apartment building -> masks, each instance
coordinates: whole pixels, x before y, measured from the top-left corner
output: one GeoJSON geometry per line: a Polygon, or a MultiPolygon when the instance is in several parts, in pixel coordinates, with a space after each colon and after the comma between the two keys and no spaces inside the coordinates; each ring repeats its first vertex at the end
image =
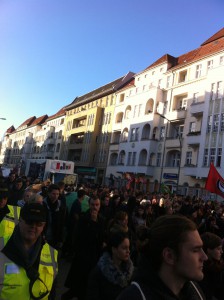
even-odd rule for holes
{"type": "Polygon", "coordinates": [[[115,92],[122,88],[133,78],[134,73],[130,72],[125,75],[97,89],[75,99],[72,103],[65,107],[66,113],[63,151],[68,160],[75,161],[76,171],[79,175],[80,181],[97,183],[102,184],[104,181],[107,163],[110,139],[115,100],[115,92]]]}
{"type": "Polygon", "coordinates": [[[125,186],[141,189],[147,191],[158,191],[165,186],[173,192],[177,192],[186,195],[198,195],[206,198],[208,194],[204,187],[211,161],[224,178],[223,156],[224,110],[223,82],[224,78],[224,28],[205,41],[198,48],[177,57],[165,54],[142,71],[136,74],[130,72],[124,76],[84,95],[77,98],[70,104],[53,116],[31,117],[16,129],[12,127],[8,129],[3,141],[0,156],[1,162],[13,167],[29,158],[56,158],[75,161],[76,171],[82,181],[107,184],[113,181],[118,186],[125,186]]]}
{"type": "Polygon", "coordinates": [[[133,82],[117,92],[112,130],[112,137],[109,151],[108,164],[106,175],[108,178],[111,173],[120,185],[126,185],[147,190],[159,190],[164,184],[173,192],[184,194],[207,196],[204,185],[212,161],[222,176],[224,176],[223,157],[224,109],[223,84],[224,78],[224,28],[202,43],[198,48],[178,57],[174,57],[168,54],[164,55],[144,70],[135,75],[133,82]]]}
{"type": "Polygon", "coordinates": [[[41,159],[54,158],[58,159],[64,154],[61,154],[61,146],[63,138],[62,134],[64,127],[65,112],[63,108],[55,114],[49,117],[46,115],[36,118],[36,116],[31,117],[22,123],[16,130],[13,126],[8,129],[3,139],[0,157],[1,161],[0,163],[11,168],[19,170],[20,174],[24,174],[27,159],[41,159]]]}

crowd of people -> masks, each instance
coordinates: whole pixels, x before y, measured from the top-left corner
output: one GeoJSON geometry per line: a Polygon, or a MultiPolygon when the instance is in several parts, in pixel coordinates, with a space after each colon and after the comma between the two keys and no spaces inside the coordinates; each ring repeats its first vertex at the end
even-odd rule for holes
{"type": "Polygon", "coordinates": [[[67,300],[75,297],[79,300],[168,299],[193,299],[219,300],[224,299],[224,274],[223,251],[224,227],[224,202],[205,200],[195,197],[128,190],[124,188],[119,190],[113,187],[90,185],[79,185],[75,191],[72,185],[67,186],[62,182],[53,185],[49,180],[42,182],[10,173],[8,178],[0,178],[0,299],[55,299],[57,289],[58,259],[70,261],[70,268],[65,281],[66,292],[61,296],[61,300],[67,300]]]}

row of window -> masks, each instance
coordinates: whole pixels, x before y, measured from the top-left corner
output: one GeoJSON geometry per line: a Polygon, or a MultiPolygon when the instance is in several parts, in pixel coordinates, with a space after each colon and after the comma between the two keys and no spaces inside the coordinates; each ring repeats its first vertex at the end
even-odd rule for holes
{"type": "Polygon", "coordinates": [[[222,148],[217,148],[219,149],[213,148],[209,148],[211,149],[205,149],[204,151],[203,166],[208,167],[212,162],[216,167],[220,167],[221,165],[222,152],[222,148]]]}
{"type": "Polygon", "coordinates": [[[223,132],[224,130],[224,113],[220,113],[222,114],[216,114],[209,116],[208,117],[207,129],[207,133],[213,132],[217,132],[219,131],[223,132]]]}

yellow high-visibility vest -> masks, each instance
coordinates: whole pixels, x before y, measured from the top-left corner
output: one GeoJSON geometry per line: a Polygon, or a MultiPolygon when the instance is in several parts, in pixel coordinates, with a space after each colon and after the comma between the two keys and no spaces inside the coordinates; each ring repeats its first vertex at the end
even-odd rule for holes
{"type": "MultiPolygon", "coordinates": [[[[37,298],[38,297],[42,300],[47,300],[50,292],[52,288],[53,282],[57,274],[58,270],[57,258],[58,254],[57,250],[50,246],[49,244],[45,243],[41,251],[39,266],[38,270],[39,274],[39,278],[30,286],[30,280],[27,276],[25,269],[17,265],[1,252],[0,253],[0,300],[28,300],[33,299],[32,295],[37,298]]],[[[2,244],[1,240],[0,244],[2,244]]]]}
{"type": "Polygon", "coordinates": [[[8,205],[9,211],[9,213],[4,217],[0,223],[0,238],[2,237],[11,236],[11,235],[13,232],[15,225],[17,225],[19,221],[20,212],[21,208],[20,207],[8,205]]]}

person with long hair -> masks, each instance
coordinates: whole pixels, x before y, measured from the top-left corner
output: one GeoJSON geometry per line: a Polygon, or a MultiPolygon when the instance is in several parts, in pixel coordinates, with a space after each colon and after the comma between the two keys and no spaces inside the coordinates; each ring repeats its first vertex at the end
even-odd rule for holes
{"type": "Polygon", "coordinates": [[[123,289],[128,286],[133,272],[133,265],[130,259],[130,244],[128,236],[124,231],[112,231],[109,235],[107,245],[107,249],[100,258],[96,266],[92,271],[89,276],[87,291],[87,300],[115,300],[116,298],[123,289]]]}

